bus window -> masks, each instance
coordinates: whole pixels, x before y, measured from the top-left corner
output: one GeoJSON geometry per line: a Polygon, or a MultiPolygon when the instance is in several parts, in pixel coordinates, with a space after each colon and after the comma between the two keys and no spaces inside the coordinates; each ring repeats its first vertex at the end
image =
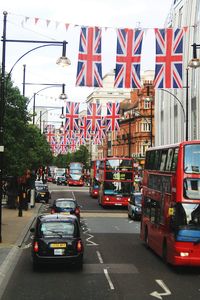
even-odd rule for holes
{"type": "Polygon", "coordinates": [[[199,144],[197,145],[186,145],[185,148],[185,152],[184,169],[186,173],[192,173],[199,174],[200,172],[200,146],[199,144]]]}
{"type": "Polygon", "coordinates": [[[178,156],[178,152],[179,150],[180,149],[176,148],[175,149],[172,162],[171,171],[176,171],[178,156]]]}
{"type": "Polygon", "coordinates": [[[166,149],[162,150],[161,156],[160,169],[162,171],[166,170],[165,169],[165,166],[167,157],[167,153],[168,151],[169,150],[166,149]]]}
{"type": "Polygon", "coordinates": [[[159,170],[160,169],[161,157],[161,150],[156,150],[155,153],[154,170],[159,170]]]}
{"type": "Polygon", "coordinates": [[[165,170],[168,171],[172,170],[171,169],[172,161],[173,159],[174,149],[172,148],[168,150],[168,154],[166,164],[165,170]]]}

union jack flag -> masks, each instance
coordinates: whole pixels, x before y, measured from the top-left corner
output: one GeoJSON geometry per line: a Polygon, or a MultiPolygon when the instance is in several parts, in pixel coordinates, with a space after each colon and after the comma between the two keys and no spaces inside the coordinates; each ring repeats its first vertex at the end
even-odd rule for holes
{"type": "Polygon", "coordinates": [[[183,61],[183,39],[185,28],[179,29],[168,28],[166,29],[159,29],[155,28],[156,46],[156,58],[155,75],[154,84],[155,88],[182,88],[183,83],[182,79],[183,71],[182,73],[183,61]]]}
{"type": "Polygon", "coordinates": [[[89,134],[87,126],[87,116],[82,116],[80,119],[80,131],[84,139],[85,137],[85,139],[88,138],[88,134],[89,134]]]}
{"type": "Polygon", "coordinates": [[[60,152],[63,154],[67,152],[67,141],[68,143],[67,133],[65,132],[61,134],[60,139],[60,143],[59,141],[60,147],[60,152]]]}
{"type": "Polygon", "coordinates": [[[88,132],[95,132],[100,129],[101,123],[101,105],[96,103],[89,103],[87,107],[87,126],[88,132]]]}
{"type": "Polygon", "coordinates": [[[75,131],[79,129],[78,121],[79,119],[79,107],[80,103],[71,102],[67,102],[66,105],[66,121],[65,126],[66,130],[70,130],[75,131]]]}
{"type": "Polygon", "coordinates": [[[48,125],[44,128],[44,132],[46,136],[47,141],[50,143],[51,143],[52,136],[53,138],[55,135],[55,126],[53,125],[48,125]]]}
{"type": "Polygon", "coordinates": [[[55,136],[53,137],[52,137],[50,145],[53,153],[55,154],[56,153],[57,143],[55,136]]]}
{"type": "Polygon", "coordinates": [[[81,27],[80,39],[79,50],[77,71],[76,86],[87,86],[102,87],[102,75],[101,52],[101,30],[97,27],[81,27]]]}
{"type": "Polygon", "coordinates": [[[114,131],[119,129],[119,125],[120,113],[119,115],[120,108],[120,104],[118,103],[114,103],[108,102],[107,105],[107,117],[106,115],[107,123],[107,132],[110,131],[114,131]]]}
{"type": "Polygon", "coordinates": [[[143,35],[144,31],[140,30],[124,29],[117,29],[117,46],[116,65],[115,80],[114,87],[119,88],[141,88],[140,75],[140,69],[141,51],[142,47],[143,35]]]}

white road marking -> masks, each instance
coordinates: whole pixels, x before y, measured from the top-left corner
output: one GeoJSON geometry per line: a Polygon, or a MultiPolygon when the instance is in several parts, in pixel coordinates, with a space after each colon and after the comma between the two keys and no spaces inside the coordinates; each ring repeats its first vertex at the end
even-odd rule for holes
{"type": "Polygon", "coordinates": [[[167,286],[165,284],[162,280],[157,279],[156,281],[159,286],[166,292],[162,293],[158,293],[157,291],[152,292],[150,295],[159,299],[163,299],[162,296],[166,296],[171,295],[171,293],[167,286]]]}
{"type": "Polygon", "coordinates": [[[107,280],[109,284],[111,290],[114,290],[114,286],[112,282],[108,273],[107,269],[104,269],[104,273],[107,280]]]}
{"type": "Polygon", "coordinates": [[[96,251],[97,255],[98,258],[100,263],[103,264],[103,260],[101,255],[99,251],[96,251]]]}

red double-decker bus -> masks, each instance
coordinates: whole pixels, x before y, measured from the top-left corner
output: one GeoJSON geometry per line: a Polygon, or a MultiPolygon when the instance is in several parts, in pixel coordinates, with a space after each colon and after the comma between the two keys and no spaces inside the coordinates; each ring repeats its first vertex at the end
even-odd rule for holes
{"type": "Polygon", "coordinates": [[[100,160],[95,160],[91,162],[90,179],[89,193],[91,197],[96,198],[98,197],[99,193],[99,172],[100,160]]]}
{"type": "Polygon", "coordinates": [[[175,265],[185,265],[200,266],[200,141],[188,141],[172,145],[153,148],[148,149],[146,153],[146,157],[143,181],[143,196],[142,207],[141,230],[141,239],[145,241],[146,245],[152,249],[168,263],[175,265]]]}
{"type": "Polygon", "coordinates": [[[83,186],[84,184],[84,167],[83,163],[79,162],[72,162],[69,164],[68,177],[68,181],[67,181],[69,186],[83,186]]]}
{"type": "Polygon", "coordinates": [[[99,179],[100,183],[98,200],[100,205],[104,207],[105,206],[127,206],[131,196],[133,192],[134,174],[133,159],[128,157],[109,157],[101,160],[99,168],[99,179]]]}

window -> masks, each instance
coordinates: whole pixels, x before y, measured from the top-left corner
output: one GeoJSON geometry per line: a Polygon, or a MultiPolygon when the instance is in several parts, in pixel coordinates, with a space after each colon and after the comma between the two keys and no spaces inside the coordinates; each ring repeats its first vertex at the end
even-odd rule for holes
{"type": "Polygon", "coordinates": [[[142,122],[141,125],[141,132],[150,132],[151,129],[151,125],[149,121],[149,123],[147,122],[142,122]]]}
{"type": "Polygon", "coordinates": [[[161,156],[160,169],[162,171],[166,170],[165,169],[166,160],[167,158],[167,154],[168,150],[164,149],[166,150],[162,150],[161,156]]]}
{"type": "Polygon", "coordinates": [[[150,101],[148,101],[144,100],[144,109],[149,109],[150,107],[150,101]]]}
{"type": "Polygon", "coordinates": [[[166,164],[166,168],[165,166],[166,171],[170,171],[171,169],[172,161],[173,159],[174,149],[168,149],[168,154],[166,164]]]}
{"type": "Polygon", "coordinates": [[[184,169],[185,173],[200,174],[200,146],[199,144],[195,144],[193,145],[186,145],[185,148],[184,165],[184,169]]]}
{"type": "Polygon", "coordinates": [[[175,148],[172,162],[171,171],[176,171],[177,164],[178,158],[178,153],[179,149],[177,148],[175,148]]]}

